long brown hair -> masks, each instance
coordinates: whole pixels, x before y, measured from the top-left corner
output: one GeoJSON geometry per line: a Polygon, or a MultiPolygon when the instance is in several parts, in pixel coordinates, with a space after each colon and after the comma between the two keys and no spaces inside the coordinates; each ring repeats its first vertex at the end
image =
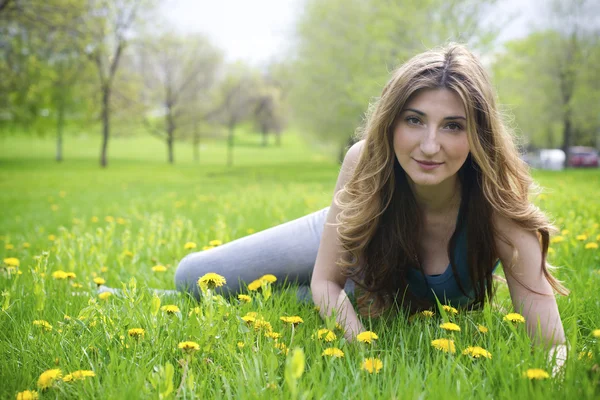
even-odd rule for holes
{"type": "MultiPolygon", "coordinates": [[[[529,231],[537,233],[542,245],[542,271],[554,289],[565,296],[569,292],[551,274],[546,259],[550,232],[553,228],[543,213],[529,201],[528,196],[533,184],[526,165],[520,160],[515,144],[497,109],[494,92],[488,76],[478,59],[462,45],[451,44],[446,47],[417,55],[393,72],[391,79],[385,86],[379,99],[370,107],[364,127],[359,132],[359,138],[365,139],[362,152],[353,174],[345,186],[337,193],[335,200],[340,209],[337,219],[337,230],[344,252],[338,263],[349,278],[353,279],[364,292],[358,299],[360,314],[377,316],[400,300],[403,307],[413,311],[432,306],[427,300],[413,297],[407,289],[406,275],[409,268],[422,269],[417,254],[422,223],[419,208],[405,173],[397,161],[393,147],[393,132],[396,120],[411,96],[421,89],[447,88],[458,94],[465,105],[470,154],[458,173],[461,184],[460,220],[449,242],[448,253],[451,267],[460,289],[467,296],[466,289],[460,280],[454,260],[454,250],[458,234],[466,223],[469,272],[475,295],[472,306],[480,306],[493,297],[492,268],[499,257],[494,240],[499,235],[494,224],[493,213],[511,220],[529,231]]],[[[511,245],[509,238],[500,238],[511,245]]]]}

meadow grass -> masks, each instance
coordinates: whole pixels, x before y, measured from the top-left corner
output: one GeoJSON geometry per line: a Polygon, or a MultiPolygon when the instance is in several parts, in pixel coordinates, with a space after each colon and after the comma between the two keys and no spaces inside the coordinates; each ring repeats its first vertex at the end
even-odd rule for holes
{"type": "Polygon", "coordinates": [[[597,398],[600,394],[600,338],[593,335],[600,326],[600,250],[592,244],[600,242],[600,172],[596,170],[535,173],[535,178],[547,191],[534,201],[550,215],[562,232],[552,240],[550,262],[561,267],[556,274],[573,293],[557,299],[563,322],[572,349],[565,367],[558,376],[535,381],[522,376],[528,369],[537,368],[552,372],[543,350],[532,348],[523,324],[509,323],[502,318],[512,308],[507,288],[499,283],[496,303],[480,311],[454,314],[438,309],[432,317],[396,315],[362,322],[380,337],[372,343],[347,343],[333,321],[322,321],[313,305],[296,301],[296,286],[281,282],[264,283],[261,291],[244,291],[252,301],[208,295],[202,303],[184,295],[154,295],[148,288],[174,289],[173,274],[179,260],[191,251],[200,251],[215,240],[225,243],[312,212],[329,205],[339,166],[330,148],[316,149],[295,136],[285,137],[283,147],[260,148],[258,136],[240,135],[234,168],[225,168],[225,149],[220,142],[206,142],[199,164],[192,162],[190,149],[181,144],[176,150],[176,165],[166,165],[164,145],[149,138],[115,139],[111,145],[109,169],[97,167],[98,138],[76,138],[67,140],[63,164],[52,161],[53,141],[12,137],[0,140],[3,151],[0,157],[0,261],[0,307],[0,398],[12,398],[24,390],[38,390],[40,398],[307,398],[499,398],[597,398]],[[37,387],[42,372],[59,368],[63,376],[45,390],[37,387]],[[95,278],[103,278],[107,285],[124,290],[105,299],[97,296],[95,278]],[[491,353],[491,358],[472,358],[461,353],[469,346],[480,346],[491,353]],[[453,339],[455,354],[432,348],[433,339],[453,339]],[[378,358],[383,366],[377,374],[362,369],[365,358],[378,358]],[[65,379],[66,374],[81,370],[94,371],[94,377],[65,379]],[[345,354],[340,359],[322,355],[324,349],[337,347],[345,354]],[[462,331],[450,333],[439,327],[442,322],[455,322],[462,331]],[[283,316],[299,316],[304,321],[294,326],[279,319],[283,316]],[[177,346],[186,340],[196,343],[197,351],[185,351],[177,346]],[[319,328],[331,330],[330,341],[318,337],[319,328]],[[178,311],[168,312],[167,304],[177,306],[178,311]],[[75,274],[70,279],[59,271],[75,274]]]}

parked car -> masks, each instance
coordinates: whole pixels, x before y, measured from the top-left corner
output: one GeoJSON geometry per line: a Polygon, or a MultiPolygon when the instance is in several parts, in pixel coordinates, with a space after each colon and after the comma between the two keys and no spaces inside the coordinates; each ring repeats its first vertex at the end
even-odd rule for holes
{"type": "Polygon", "coordinates": [[[536,168],[550,170],[562,170],[564,167],[566,157],[564,152],[560,149],[540,149],[536,151],[531,152],[523,156],[523,160],[529,164],[532,168],[536,168]]]}
{"type": "Polygon", "coordinates": [[[569,159],[568,163],[570,167],[599,167],[599,158],[598,151],[591,147],[576,146],[569,148],[569,159]]]}

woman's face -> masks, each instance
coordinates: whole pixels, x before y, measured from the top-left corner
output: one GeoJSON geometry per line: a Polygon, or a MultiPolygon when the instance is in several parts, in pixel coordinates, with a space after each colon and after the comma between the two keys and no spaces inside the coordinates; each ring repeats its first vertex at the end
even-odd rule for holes
{"type": "Polygon", "coordinates": [[[455,92],[447,89],[423,89],[415,93],[405,105],[394,127],[393,138],[394,151],[399,163],[410,179],[416,186],[436,186],[449,179],[454,180],[458,171],[464,163],[470,151],[467,138],[466,123],[466,112],[461,99],[455,92]]]}

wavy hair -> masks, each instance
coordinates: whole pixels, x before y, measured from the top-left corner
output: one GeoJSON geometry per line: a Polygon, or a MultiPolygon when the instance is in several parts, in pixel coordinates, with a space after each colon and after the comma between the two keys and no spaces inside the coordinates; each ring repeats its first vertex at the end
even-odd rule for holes
{"type": "MultiPolygon", "coordinates": [[[[464,285],[460,280],[454,261],[454,248],[460,230],[466,223],[469,272],[475,295],[472,305],[478,308],[494,295],[492,271],[498,256],[494,238],[499,234],[494,224],[493,213],[511,220],[528,231],[536,232],[541,243],[543,273],[555,291],[568,295],[568,291],[551,273],[552,267],[546,261],[550,233],[554,229],[545,216],[528,198],[530,190],[535,188],[527,167],[521,160],[510,132],[505,125],[496,104],[495,94],[487,74],[478,59],[464,45],[450,44],[443,48],[425,52],[414,57],[393,72],[380,97],[369,109],[365,124],[357,135],[366,142],[351,178],[335,196],[335,201],[340,209],[336,226],[344,251],[338,262],[347,277],[353,279],[362,290],[358,300],[359,311],[362,315],[379,316],[402,298],[402,307],[412,312],[433,306],[428,300],[414,297],[407,288],[407,268],[415,268],[423,272],[417,253],[421,222],[419,208],[404,171],[398,163],[393,146],[393,133],[397,118],[410,98],[419,90],[445,88],[453,91],[460,96],[466,111],[468,139],[470,153],[458,173],[461,184],[460,220],[449,242],[448,253],[451,267],[460,289],[467,296],[464,285]]],[[[507,237],[498,237],[515,248],[507,237]]],[[[513,261],[518,255],[513,251],[513,261]]]]}

